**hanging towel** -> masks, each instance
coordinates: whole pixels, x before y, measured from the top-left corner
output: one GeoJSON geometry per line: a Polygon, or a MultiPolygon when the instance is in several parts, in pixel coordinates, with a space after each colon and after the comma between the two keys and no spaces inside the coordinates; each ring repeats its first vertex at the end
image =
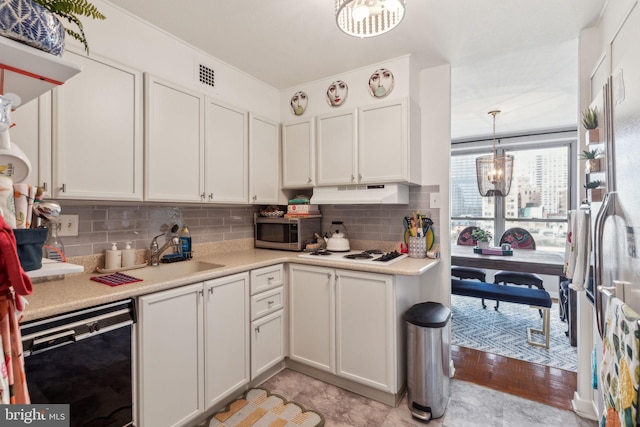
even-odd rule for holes
{"type": "Polygon", "coordinates": [[[577,230],[575,226],[577,220],[576,215],[576,211],[570,211],[568,217],[568,231],[566,236],[565,247],[565,252],[564,273],[567,278],[571,279],[575,267],[576,257],[577,251],[576,251],[574,234],[577,234],[577,230]]]}
{"type": "Polygon", "coordinates": [[[0,350],[3,356],[0,362],[0,403],[7,404],[30,404],[30,399],[25,378],[22,343],[18,321],[19,314],[23,309],[23,301],[22,296],[32,293],[32,284],[30,279],[21,267],[17,253],[16,241],[12,230],[0,215],[0,350]]]}
{"type": "Polygon", "coordinates": [[[27,220],[29,208],[29,201],[30,185],[23,183],[13,183],[14,191],[15,210],[16,224],[16,229],[20,229],[29,228],[29,225],[27,224],[27,220]]]}
{"type": "Polygon", "coordinates": [[[600,372],[600,383],[603,394],[605,407],[602,415],[601,426],[616,426],[629,427],[636,426],[638,390],[640,371],[638,324],[640,316],[618,298],[613,296],[602,302],[607,304],[603,337],[603,356],[600,372]]]}
{"type": "Polygon", "coordinates": [[[13,182],[12,178],[0,175],[0,217],[4,217],[4,221],[8,224],[11,229],[16,228],[15,208],[14,193],[13,182]]]}
{"type": "Polygon", "coordinates": [[[589,214],[584,210],[571,211],[569,219],[569,232],[567,235],[567,243],[565,249],[565,274],[571,281],[570,287],[577,291],[584,291],[588,285],[591,247],[591,226],[589,214]]]}

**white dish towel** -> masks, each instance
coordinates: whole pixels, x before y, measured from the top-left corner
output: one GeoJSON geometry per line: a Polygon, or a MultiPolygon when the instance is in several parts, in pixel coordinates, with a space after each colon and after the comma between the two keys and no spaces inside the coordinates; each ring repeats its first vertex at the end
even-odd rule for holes
{"type": "Polygon", "coordinates": [[[591,247],[591,223],[589,213],[585,210],[570,211],[567,238],[565,249],[565,274],[567,278],[571,279],[570,287],[577,291],[585,290],[589,279],[589,266],[591,247]]]}

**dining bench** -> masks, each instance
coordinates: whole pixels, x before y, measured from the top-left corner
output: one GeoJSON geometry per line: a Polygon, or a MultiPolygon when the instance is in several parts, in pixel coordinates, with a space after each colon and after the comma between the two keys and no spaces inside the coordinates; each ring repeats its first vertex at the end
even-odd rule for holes
{"type": "MultiPolygon", "coordinates": [[[[542,311],[543,315],[542,324],[542,329],[527,328],[528,338],[528,343],[533,346],[543,347],[548,349],[550,340],[550,310],[552,305],[552,301],[550,295],[546,290],[540,289],[509,286],[477,281],[452,279],[451,293],[457,295],[528,305],[532,308],[542,311]],[[539,343],[533,340],[532,334],[543,334],[544,338],[544,343],[539,343]]],[[[487,308],[484,304],[482,308],[487,308]]]]}

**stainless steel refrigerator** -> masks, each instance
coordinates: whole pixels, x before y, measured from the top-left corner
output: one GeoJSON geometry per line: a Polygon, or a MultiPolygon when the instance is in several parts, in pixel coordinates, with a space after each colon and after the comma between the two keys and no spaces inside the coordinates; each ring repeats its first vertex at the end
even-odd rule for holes
{"type": "MultiPolygon", "coordinates": [[[[604,130],[604,141],[602,149],[606,165],[605,169],[606,193],[595,217],[594,232],[594,292],[597,324],[601,337],[604,311],[602,294],[597,291],[598,286],[614,288],[616,295],[640,313],[640,260],[638,252],[638,238],[640,234],[640,48],[640,10],[635,10],[628,19],[636,22],[626,22],[611,49],[613,71],[603,91],[602,108],[599,114],[604,130]]],[[[595,212],[595,202],[592,206],[592,216],[595,212]]]]}

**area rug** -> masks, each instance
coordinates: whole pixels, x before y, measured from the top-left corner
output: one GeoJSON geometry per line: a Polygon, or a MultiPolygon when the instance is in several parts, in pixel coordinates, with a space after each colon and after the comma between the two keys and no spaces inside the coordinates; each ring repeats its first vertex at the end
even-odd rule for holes
{"type": "MultiPolygon", "coordinates": [[[[542,327],[542,320],[537,310],[531,308],[527,305],[500,302],[498,311],[494,310],[495,301],[485,300],[487,308],[483,310],[480,299],[476,298],[452,295],[451,340],[452,344],[464,347],[570,371],[577,371],[577,348],[570,345],[569,339],[566,335],[567,323],[560,321],[558,313],[558,304],[554,302],[551,311],[550,349],[532,346],[527,343],[527,327],[533,327],[537,329],[542,327]]],[[[533,338],[538,342],[542,342],[544,336],[534,333],[533,338]]]]}
{"type": "Polygon", "coordinates": [[[251,426],[258,427],[324,427],[324,417],[315,411],[307,410],[300,404],[288,401],[282,397],[271,393],[263,389],[255,388],[247,391],[243,396],[232,402],[222,411],[214,414],[208,427],[247,427],[251,426]]]}

